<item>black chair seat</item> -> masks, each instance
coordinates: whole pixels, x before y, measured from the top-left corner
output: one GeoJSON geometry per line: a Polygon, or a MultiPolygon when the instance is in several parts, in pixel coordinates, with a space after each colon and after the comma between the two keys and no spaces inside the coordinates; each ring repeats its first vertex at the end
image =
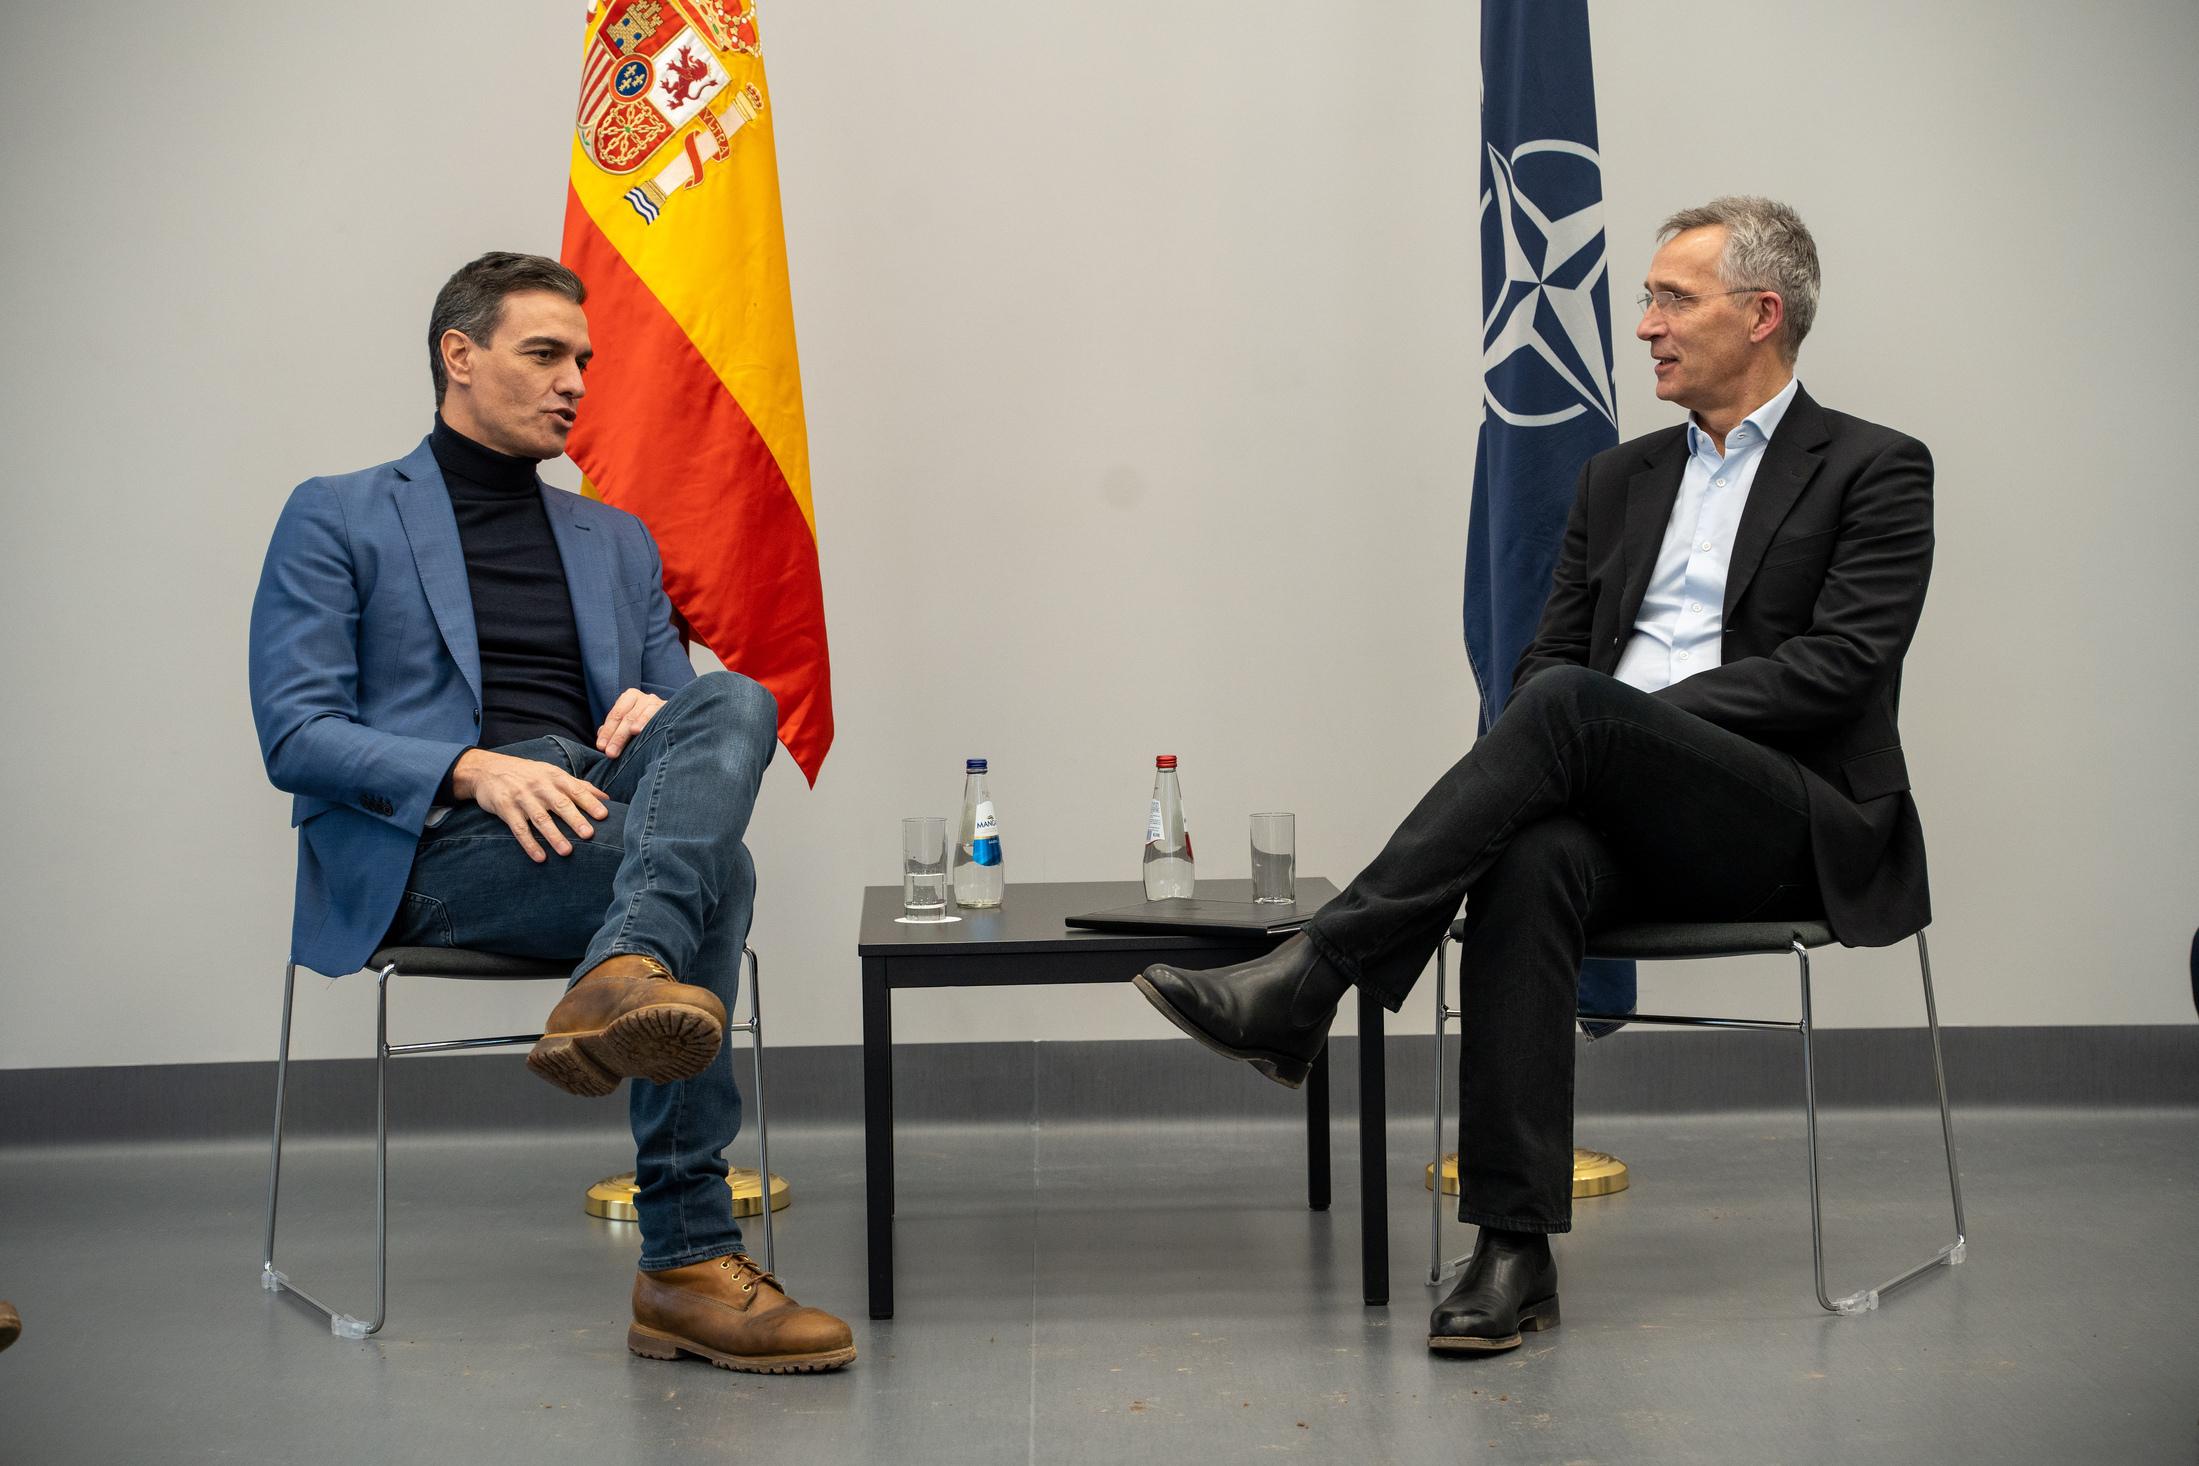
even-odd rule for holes
{"type": "Polygon", "coordinates": [[[561,960],[517,956],[451,947],[385,947],[378,950],[368,959],[367,970],[379,971],[395,962],[402,976],[534,980],[569,977],[578,958],[561,960]]]}
{"type": "Polygon", "coordinates": [[[1804,921],[1760,922],[1643,923],[1612,928],[1590,936],[1590,954],[1604,959],[1665,960],[1708,958],[1753,954],[1787,954],[1797,940],[1808,950],[1830,945],[1837,939],[1823,920],[1804,921]]]}
{"type": "MultiPolygon", "coordinates": [[[[1828,925],[1820,920],[1773,922],[1700,922],[1640,923],[1611,928],[1591,935],[1589,955],[1596,958],[1646,960],[1680,960],[1756,954],[1787,954],[1796,939],[1808,950],[1832,944],[1836,939],[1828,925]]],[[[1462,917],[1449,929],[1452,941],[1464,941],[1466,923],[1462,917]]]]}

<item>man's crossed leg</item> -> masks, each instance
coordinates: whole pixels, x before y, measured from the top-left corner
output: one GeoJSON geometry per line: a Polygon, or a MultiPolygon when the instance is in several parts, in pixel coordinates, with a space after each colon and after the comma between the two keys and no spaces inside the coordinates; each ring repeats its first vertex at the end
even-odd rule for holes
{"type": "Polygon", "coordinates": [[[682,687],[614,756],[553,735],[504,748],[502,754],[556,765],[589,787],[588,808],[540,834],[547,858],[535,861],[503,819],[474,803],[455,807],[423,836],[390,941],[403,944],[461,946],[550,959],[584,953],[528,1065],[570,1093],[600,1097],[629,1077],[642,1247],[630,1347],[649,1358],[696,1354],[731,1368],[783,1372],[833,1368],[855,1357],[849,1328],[823,1310],[800,1307],[747,1258],[732,1214],[723,1152],[739,1131],[742,1104],[722,1038],[752,917],[756,871],[742,840],[776,739],[776,708],[768,690],[736,674],[716,672],[682,687]]]}
{"type": "Polygon", "coordinates": [[[1631,918],[1730,920],[1811,915],[1817,902],[1806,789],[1794,761],[1596,671],[1557,666],[1522,687],[1494,726],[1430,789],[1371,864],[1297,936],[1260,961],[1200,972],[1148,967],[1136,984],[1173,1023],[1211,1047],[1295,1086],[1320,1050],[1342,994],[1355,983],[1397,1011],[1464,901],[1468,919],[1459,975],[1462,1018],[1460,1216],[1483,1229],[1464,1279],[1431,1320],[1431,1348],[1482,1352],[1516,1346],[1521,1331],[1557,1324],[1556,1272],[1546,1237],[1570,1229],[1573,1042],[1578,971],[1593,930],[1631,918]]]}

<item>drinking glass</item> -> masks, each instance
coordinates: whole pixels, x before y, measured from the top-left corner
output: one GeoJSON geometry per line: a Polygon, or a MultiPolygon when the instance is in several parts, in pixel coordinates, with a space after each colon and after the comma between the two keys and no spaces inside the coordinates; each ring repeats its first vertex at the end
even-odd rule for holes
{"type": "Polygon", "coordinates": [[[949,880],[944,817],[908,817],[902,820],[904,915],[911,921],[944,921],[949,880]]]}
{"type": "Polygon", "coordinates": [[[1295,815],[1287,812],[1268,812],[1252,814],[1250,838],[1254,900],[1259,903],[1284,904],[1295,900],[1295,815]]]}

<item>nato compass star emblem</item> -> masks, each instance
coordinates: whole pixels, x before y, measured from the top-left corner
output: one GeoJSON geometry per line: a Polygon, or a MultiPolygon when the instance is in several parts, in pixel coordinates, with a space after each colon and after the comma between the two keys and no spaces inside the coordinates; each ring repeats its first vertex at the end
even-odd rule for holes
{"type": "Polygon", "coordinates": [[[1484,324],[1483,378],[1488,409],[1503,421],[1518,427],[1549,427],[1594,411],[1617,426],[1606,331],[1596,299],[1607,270],[1600,192],[1600,160],[1594,149],[1564,139],[1539,139],[1520,144],[1508,158],[1493,148],[1488,149],[1490,188],[1480,200],[1486,298],[1496,301],[1484,324]],[[1501,263],[1501,289],[1494,270],[1501,263]]]}

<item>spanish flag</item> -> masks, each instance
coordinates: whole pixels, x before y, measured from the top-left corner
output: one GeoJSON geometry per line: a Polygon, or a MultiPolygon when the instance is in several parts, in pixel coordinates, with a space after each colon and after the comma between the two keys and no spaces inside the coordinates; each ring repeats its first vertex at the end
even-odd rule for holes
{"type": "Polygon", "coordinates": [[[641,517],[663,552],[666,590],[679,616],[725,665],[769,687],[778,700],[781,740],[813,784],[833,737],[830,679],[805,426],[786,262],[770,105],[752,0],[609,0],[588,19],[561,259],[586,282],[594,358],[586,402],[568,443],[591,494],[641,517]]]}

